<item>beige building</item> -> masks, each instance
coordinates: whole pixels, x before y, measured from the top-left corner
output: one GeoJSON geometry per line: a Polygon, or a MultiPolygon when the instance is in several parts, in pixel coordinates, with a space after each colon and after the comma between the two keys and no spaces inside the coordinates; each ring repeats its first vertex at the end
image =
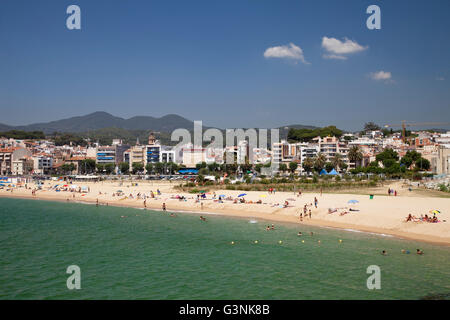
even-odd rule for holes
{"type": "Polygon", "coordinates": [[[443,174],[450,175],[450,148],[446,148],[442,146],[440,146],[438,150],[438,154],[436,158],[436,173],[440,175],[441,174],[443,174]]]}
{"type": "Polygon", "coordinates": [[[27,175],[32,173],[33,172],[34,162],[32,158],[28,156],[26,156],[19,159],[15,160],[12,161],[12,174],[15,175],[27,175]]]}
{"type": "Polygon", "coordinates": [[[12,174],[16,175],[21,174],[26,174],[21,172],[27,172],[29,163],[31,162],[31,172],[33,169],[33,165],[31,157],[31,151],[25,148],[17,147],[13,147],[15,148],[0,149],[0,174],[5,175],[12,174]]]}
{"type": "Polygon", "coordinates": [[[183,163],[186,167],[190,168],[194,168],[195,167],[197,163],[206,162],[206,149],[201,147],[185,147],[187,148],[183,148],[183,163]]]}

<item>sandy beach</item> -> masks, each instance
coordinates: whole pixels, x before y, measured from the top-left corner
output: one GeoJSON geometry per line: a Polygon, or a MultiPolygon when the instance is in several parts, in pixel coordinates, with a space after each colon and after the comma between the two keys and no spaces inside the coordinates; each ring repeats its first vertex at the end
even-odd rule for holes
{"type": "Polygon", "coordinates": [[[29,185],[27,190],[24,186],[0,189],[0,197],[21,198],[75,202],[97,203],[97,198],[100,205],[105,205],[144,208],[144,194],[146,199],[145,206],[149,209],[161,210],[164,202],[168,211],[193,212],[206,215],[211,213],[229,216],[271,220],[271,223],[286,222],[298,224],[301,231],[301,225],[309,225],[347,229],[391,235],[402,238],[446,245],[450,245],[450,198],[429,197],[412,194],[399,183],[392,186],[398,191],[398,196],[388,196],[386,187],[386,195],[376,194],[372,200],[368,195],[357,194],[307,193],[300,195],[289,192],[270,192],[215,190],[215,200],[213,192],[206,194],[206,199],[198,201],[196,194],[184,193],[174,189],[176,183],[149,181],[137,182],[137,186],[127,182],[116,181],[89,183],[73,183],[88,188],[89,192],[84,193],[67,191],[56,191],[54,185],[62,186],[65,182],[46,181],[41,190],[37,190],[33,196],[32,189],[35,185],[29,185]],[[416,217],[426,214],[431,217],[430,210],[439,210],[437,217],[440,222],[432,223],[422,221],[412,222],[404,222],[409,213],[416,217]],[[245,193],[245,203],[233,202],[241,193],[245,193]],[[299,219],[306,203],[308,216],[299,219]],[[219,195],[224,195],[231,200],[218,201],[219,195]],[[356,204],[349,204],[348,200],[358,200],[356,204]],[[317,209],[314,204],[316,197],[318,201],[317,209]],[[329,214],[330,208],[337,211],[329,214]],[[182,201],[176,197],[186,197],[182,201]],[[117,190],[123,191],[117,196],[117,190]],[[155,197],[150,197],[152,190],[155,197]],[[157,194],[158,188],[162,194],[157,194]],[[311,209],[311,218],[308,217],[311,209]]]}

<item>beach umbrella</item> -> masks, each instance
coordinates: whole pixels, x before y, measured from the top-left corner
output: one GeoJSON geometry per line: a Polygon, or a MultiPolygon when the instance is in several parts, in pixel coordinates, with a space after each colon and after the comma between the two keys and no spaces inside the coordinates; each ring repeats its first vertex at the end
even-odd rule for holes
{"type": "Polygon", "coordinates": [[[124,191],[121,190],[117,190],[116,192],[120,193],[124,191]]]}
{"type": "Polygon", "coordinates": [[[355,204],[360,202],[357,200],[350,200],[349,199],[348,204],[355,204]]]}
{"type": "Polygon", "coordinates": [[[245,193],[241,193],[243,194],[238,195],[238,197],[246,196],[248,194],[245,193]]]}
{"type": "Polygon", "coordinates": [[[289,198],[287,200],[291,201],[295,201],[297,200],[293,198],[289,198]]]}
{"type": "Polygon", "coordinates": [[[429,212],[431,212],[431,213],[435,214],[439,214],[442,213],[438,210],[433,210],[429,212]]]}
{"type": "Polygon", "coordinates": [[[260,195],[260,197],[267,197],[267,195],[263,194],[264,195],[260,195]]]}
{"type": "Polygon", "coordinates": [[[226,197],[226,195],[219,195],[219,197],[226,197]]]}
{"type": "Polygon", "coordinates": [[[202,190],[198,192],[202,194],[206,192],[207,191],[202,190]]]}

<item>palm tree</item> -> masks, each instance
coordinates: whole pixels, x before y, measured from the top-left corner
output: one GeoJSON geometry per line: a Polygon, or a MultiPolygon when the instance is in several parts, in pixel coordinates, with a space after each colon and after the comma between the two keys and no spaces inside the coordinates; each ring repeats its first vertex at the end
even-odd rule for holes
{"type": "Polygon", "coordinates": [[[314,160],[314,169],[315,167],[316,171],[319,171],[324,168],[326,161],[327,160],[325,155],[324,154],[319,152],[316,156],[314,160]]]}
{"type": "Polygon", "coordinates": [[[360,150],[359,146],[355,145],[353,146],[351,146],[348,153],[348,157],[350,161],[351,162],[355,163],[355,166],[356,168],[363,158],[363,155],[361,151],[360,150]]]}
{"type": "Polygon", "coordinates": [[[302,164],[303,169],[308,173],[311,172],[311,171],[314,166],[314,162],[313,158],[309,157],[305,159],[302,164]]]}
{"type": "Polygon", "coordinates": [[[335,169],[341,169],[343,165],[344,161],[343,162],[343,157],[340,153],[336,153],[332,159],[331,158],[331,163],[335,169]]]}

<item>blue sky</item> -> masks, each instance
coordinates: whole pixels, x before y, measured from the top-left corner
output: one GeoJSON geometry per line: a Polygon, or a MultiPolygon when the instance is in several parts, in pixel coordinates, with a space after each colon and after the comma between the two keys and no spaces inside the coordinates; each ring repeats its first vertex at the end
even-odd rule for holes
{"type": "Polygon", "coordinates": [[[418,1],[381,1],[375,0],[317,1],[196,1],[81,1],[73,0],[35,1],[3,0],[0,6],[0,122],[14,125],[53,120],[100,111],[105,111],[126,118],[138,115],[161,116],[170,113],[179,114],[192,120],[203,120],[205,124],[222,127],[269,127],[293,124],[326,125],[332,124],[344,129],[357,130],[369,121],[385,124],[407,120],[412,122],[429,121],[450,121],[450,18],[450,0],[418,1]],[[339,55],[325,49],[323,37],[339,41],[336,50],[341,50],[346,38],[363,50],[340,55],[347,59],[325,59],[324,55],[339,55]],[[287,46],[291,43],[301,49],[305,63],[300,58],[264,57],[268,48],[287,46]],[[75,3],[81,7],[82,30],[67,30],[66,25],[66,7],[75,3]],[[381,30],[368,30],[366,26],[366,7],[375,3],[381,7],[381,30]],[[380,71],[391,79],[374,80],[373,74],[380,71]]]}

